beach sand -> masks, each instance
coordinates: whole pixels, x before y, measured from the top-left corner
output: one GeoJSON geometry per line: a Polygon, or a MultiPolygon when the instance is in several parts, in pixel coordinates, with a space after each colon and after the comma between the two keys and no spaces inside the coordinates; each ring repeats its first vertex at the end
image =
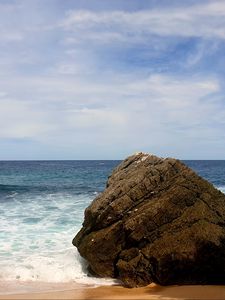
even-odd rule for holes
{"type": "Polygon", "coordinates": [[[143,288],[128,289],[121,286],[104,286],[95,288],[78,285],[76,288],[70,289],[66,286],[67,289],[63,290],[44,292],[32,292],[17,294],[1,294],[0,299],[150,299],[154,300],[159,299],[167,300],[178,299],[189,299],[220,300],[225,299],[225,286],[173,286],[163,287],[152,284],[148,286],[143,288]]]}

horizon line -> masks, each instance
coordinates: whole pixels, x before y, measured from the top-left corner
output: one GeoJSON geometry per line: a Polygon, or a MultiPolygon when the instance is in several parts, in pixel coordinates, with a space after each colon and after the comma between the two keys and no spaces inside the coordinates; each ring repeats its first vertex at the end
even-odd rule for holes
{"type": "MultiPolygon", "coordinates": [[[[17,162],[22,161],[20,162],[39,161],[75,161],[122,161],[126,159],[127,157],[123,159],[4,159],[0,159],[0,162],[17,162]]],[[[225,161],[225,159],[196,159],[198,158],[193,159],[189,159],[177,158],[168,156],[168,157],[165,158],[174,158],[178,160],[185,161],[225,161]]]]}

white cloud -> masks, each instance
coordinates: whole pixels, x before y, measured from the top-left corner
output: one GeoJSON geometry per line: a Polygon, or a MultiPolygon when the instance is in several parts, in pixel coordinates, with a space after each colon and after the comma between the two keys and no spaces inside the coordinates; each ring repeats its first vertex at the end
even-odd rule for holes
{"type": "Polygon", "coordinates": [[[43,118],[46,113],[40,109],[36,110],[31,103],[27,103],[20,100],[15,100],[5,98],[7,99],[1,99],[0,102],[1,109],[0,110],[0,138],[34,138],[32,139],[38,138],[48,130],[50,126],[47,122],[43,123],[43,118]]]}
{"type": "Polygon", "coordinates": [[[24,36],[21,32],[13,31],[11,32],[0,30],[0,42],[19,42],[23,40],[24,36]]]}
{"type": "Polygon", "coordinates": [[[13,99],[3,93],[0,102],[1,107],[0,114],[0,137],[8,136],[12,138],[28,137],[39,140],[46,140],[50,135],[65,136],[69,131],[68,141],[80,131],[93,135],[100,133],[104,136],[108,134],[116,135],[119,139],[125,137],[129,140],[135,135],[140,133],[140,139],[144,138],[142,133],[157,131],[162,138],[167,130],[183,127],[183,132],[191,130],[193,126],[200,123],[207,128],[212,114],[215,120],[220,112],[219,103],[215,97],[220,91],[220,83],[215,79],[193,78],[181,78],[162,75],[152,75],[143,80],[131,76],[111,77],[101,83],[92,80],[83,82],[79,79],[65,79],[47,77],[43,78],[13,78],[17,85],[11,85],[5,82],[4,86],[8,91],[9,95],[13,93],[13,87],[18,95],[18,99],[13,99]],[[27,95],[25,100],[22,91],[26,88],[27,95]]]}
{"type": "Polygon", "coordinates": [[[74,31],[75,37],[68,37],[66,41],[74,42],[78,42],[85,39],[97,42],[130,41],[128,42],[144,41],[150,33],[162,36],[196,37],[213,38],[225,38],[225,1],[215,1],[213,2],[206,2],[202,4],[197,4],[189,6],[172,8],[168,7],[134,12],[114,11],[105,12],[77,11],[70,11],[62,24],[63,28],[68,31],[74,31]],[[85,32],[85,35],[75,34],[79,32],[85,32]]]}
{"type": "Polygon", "coordinates": [[[127,122],[125,115],[123,111],[119,111],[115,109],[108,109],[102,108],[96,109],[85,108],[81,109],[71,109],[67,111],[67,125],[73,129],[84,129],[93,131],[93,130],[97,129],[106,130],[111,132],[115,130],[115,128],[123,128],[124,124],[125,126],[127,122]]]}

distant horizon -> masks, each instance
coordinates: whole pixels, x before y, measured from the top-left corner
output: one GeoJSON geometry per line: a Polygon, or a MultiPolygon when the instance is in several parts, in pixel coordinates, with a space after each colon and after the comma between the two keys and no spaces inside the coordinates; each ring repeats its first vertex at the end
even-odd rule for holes
{"type": "MultiPolygon", "coordinates": [[[[122,161],[127,158],[123,158],[125,159],[20,159],[4,160],[0,160],[0,162],[24,162],[35,161],[40,162],[57,161],[92,161],[122,161]]],[[[172,157],[169,158],[174,158],[183,161],[225,161],[225,159],[184,159],[172,157]]]]}

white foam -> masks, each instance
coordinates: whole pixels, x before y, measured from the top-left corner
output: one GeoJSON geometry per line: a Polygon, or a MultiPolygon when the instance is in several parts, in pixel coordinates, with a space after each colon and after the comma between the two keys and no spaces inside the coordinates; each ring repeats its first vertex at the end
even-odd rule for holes
{"type": "Polygon", "coordinates": [[[225,186],[221,186],[217,188],[219,189],[219,190],[225,194],[225,186]]]}
{"type": "Polygon", "coordinates": [[[111,279],[101,279],[93,277],[88,276],[88,274],[85,261],[81,258],[77,251],[75,247],[70,247],[72,248],[62,250],[61,252],[55,253],[51,252],[43,254],[36,254],[29,256],[20,263],[17,262],[16,265],[6,265],[2,264],[0,271],[0,278],[5,280],[12,281],[17,281],[24,282],[28,281],[56,283],[62,283],[73,282],[85,284],[98,285],[111,285],[115,283],[115,281],[111,279]]]}
{"type": "Polygon", "coordinates": [[[81,227],[84,209],[91,201],[90,197],[83,195],[71,197],[70,194],[50,194],[45,197],[28,199],[26,205],[17,197],[13,203],[2,203],[2,209],[5,213],[0,215],[0,276],[1,280],[23,282],[29,281],[36,282],[49,282],[62,283],[75,282],[84,284],[99,285],[112,285],[115,281],[89,277],[85,266],[85,262],[78,253],[76,248],[72,246],[72,240],[76,233],[81,227]]]}

